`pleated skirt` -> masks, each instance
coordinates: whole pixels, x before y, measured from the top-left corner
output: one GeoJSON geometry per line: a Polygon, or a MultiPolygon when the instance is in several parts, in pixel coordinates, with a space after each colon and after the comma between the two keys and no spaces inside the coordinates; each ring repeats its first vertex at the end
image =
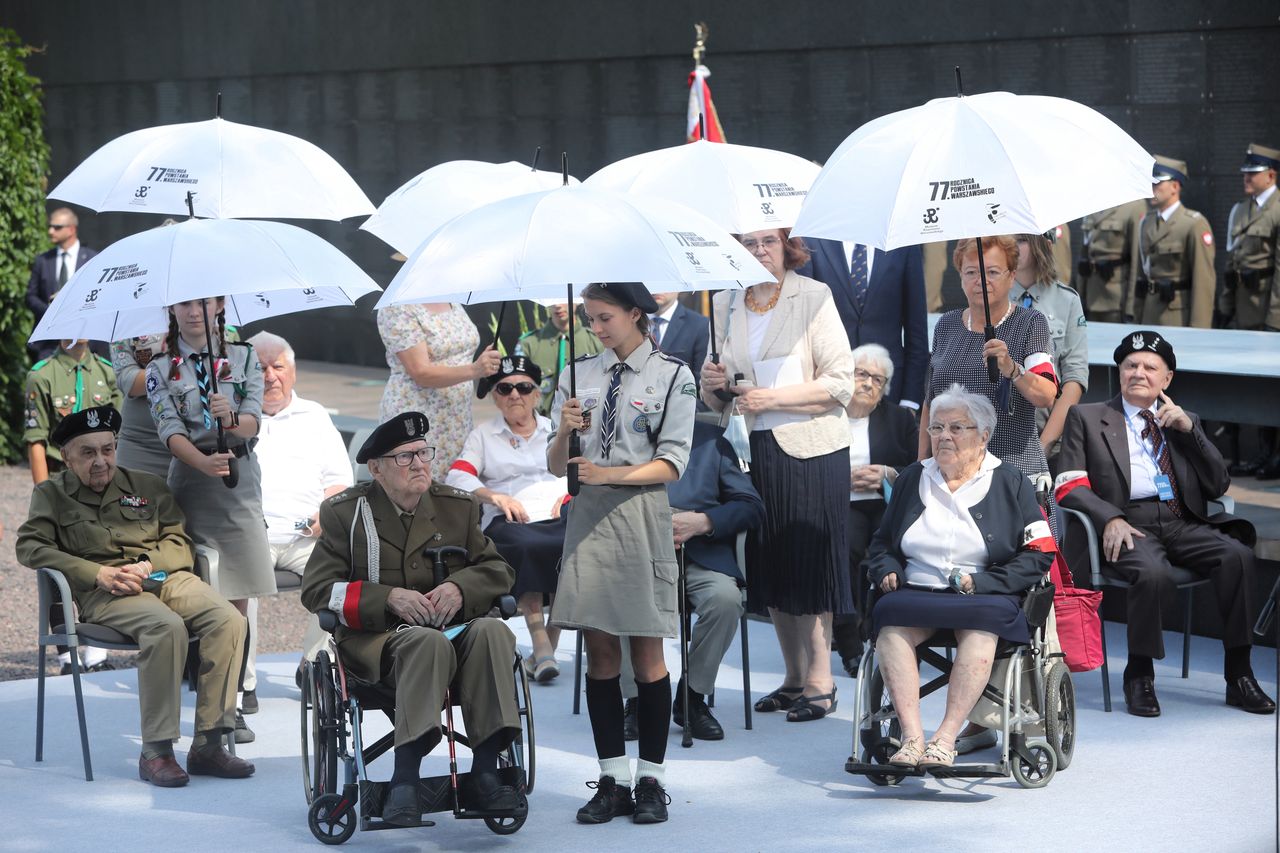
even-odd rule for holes
{"type": "Polygon", "coordinates": [[[502,516],[495,517],[485,531],[501,555],[517,571],[513,593],[517,598],[528,592],[554,594],[558,583],[560,562],[563,551],[567,514],[557,519],[525,524],[510,523],[502,516]]]}
{"type": "Polygon", "coordinates": [[[748,535],[746,550],[748,609],[761,615],[771,608],[793,615],[852,612],[853,606],[848,568],[848,525],[849,459],[847,449],[807,459],[792,458],[780,448],[770,430],[754,430],[750,435],[752,480],[766,509],[764,524],[748,535]]]}

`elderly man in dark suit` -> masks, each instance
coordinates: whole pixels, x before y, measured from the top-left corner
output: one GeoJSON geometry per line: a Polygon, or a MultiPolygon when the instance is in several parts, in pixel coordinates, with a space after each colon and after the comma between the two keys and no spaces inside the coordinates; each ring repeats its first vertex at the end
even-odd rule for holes
{"type": "MultiPolygon", "coordinates": [[[[78,216],[66,207],[54,210],[49,216],[48,233],[54,247],[38,256],[33,264],[26,295],[26,303],[33,313],[36,324],[40,321],[55,295],[77,269],[95,256],[97,251],[78,242],[78,216]]],[[[29,345],[38,360],[46,359],[56,350],[58,341],[39,341],[29,345]]],[[[109,357],[104,347],[98,346],[93,349],[100,356],[109,357]]]]}
{"type": "Polygon", "coordinates": [[[879,344],[889,351],[894,367],[894,380],[884,397],[890,401],[918,410],[925,393],[925,378],[930,355],[926,323],[926,299],[923,268],[923,253],[920,246],[905,247],[886,252],[858,244],[815,238],[804,238],[811,252],[811,262],[796,270],[798,274],[821,281],[829,287],[852,348],[871,343],[879,344]]]}
{"type": "Polygon", "coordinates": [[[659,310],[650,316],[652,332],[660,350],[684,361],[694,374],[696,383],[702,363],[706,360],[709,341],[709,322],[706,317],[680,304],[674,292],[652,293],[659,310]]]}
{"type": "Polygon", "coordinates": [[[1252,713],[1274,713],[1276,704],[1260,689],[1251,668],[1250,594],[1254,584],[1256,531],[1248,521],[1223,513],[1209,515],[1207,502],[1224,494],[1230,482],[1225,463],[1204,432],[1199,417],[1180,408],[1165,394],[1177,365],[1173,348],[1159,333],[1143,329],[1126,337],[1113,353],[1120,373],[1121,394],[1107,403],[1076,405],[1067,415],[1055,495],[1060,505],[1086,513],[1101,533],[1103,558],[1111,571],[1133,585],[1127,590],[1129,658],[1124,674],[1124,696],[1130,714],[1157,717],[1161,712],[1154,688],[1153,659],[1165,656],[1161,628],[1161,599],[1172,592],[1171,563],[1212,578],[1224,624],[1226,703],[1252,713]]]}

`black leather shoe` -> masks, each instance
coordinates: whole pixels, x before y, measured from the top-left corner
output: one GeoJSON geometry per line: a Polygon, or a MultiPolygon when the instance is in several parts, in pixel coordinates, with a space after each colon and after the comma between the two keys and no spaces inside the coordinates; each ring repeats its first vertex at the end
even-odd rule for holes
{"type": "Polygon", "coordinates": [[[189,751],[188,756],[187,772],[192,775],[206,775],[224,778],[248,778],[256,771],[253,764],[241,758],[232,755],[221,745],[189,751]]]}
{"type": "Polygon", "coordinates": [[[151,759],[139,757],[139,778],[158,787],[173,788],[185,786],[189,781],[189,776],[178,763],[172,753],[151,759]]]}
{"type": "Polygon", "coordinates": [[[1154,688],[1154,678],[1150,676],[1140,676],[1123,683],[1124,696],[1128,712],[1132,715],[1144,717],[1158,717],[1161,712],[1154,688]]]}
{"type": "MultiPolygon", "coordinates": [[[[724,739],[724,730],[709,709],[702,695],[691,691],[689,696],[691,712],[689,724],[692,736],[697,739],[715,741],[724,739]]],[[[681,729],[684,725],[684,715],[680,700],[683,694],[677,691],[672,710],[673,723],[681,729]]]]}
{"type": "Polygon", "coordinates": [[[647,824],[664,822],[668,820],[668,814],[667,805],[672,801],[661,785],[652,777],[643,777],[637,783],[635,790],[635,800],[633,822],[639,824],[647,824]]]}
{"type": "Polygon", "coordinates": [[[511,813],[517,811],[523,806],[527,806],[521,794],[512,786],[502,785],[497,774],[492,772],[480,773],[471,772],[468,777],[468,783],[465,800],[467,809],[474,811],[511,813]]]}
{"type": "Polygon", "coordinates": [[[418,794],[418,785],[415,781],[396,785],[389,788],[384,800],[381,817],[384,822],[399,826],[421,826],[421,811],[418,794]]]}
{"type": "Polygon", "coordinates": [[[638,730],[638,698],[632,698],[626,700],[624,707],[624,739],[629,742],[638,740],[639,735],[638,730]]]}
{"type": "Polygon", "coordinates": [[[1226,704],[1233,707],[1239,707],[1246,712],[1258,714],[1270,714],[1276,712],[1276,703],[1263,692],[1254,676],[1246,675],[1227,682],[1226,693],[1226,704]]]}
{"type": "Polygon", "coordinates": [[[1259,469],[1265,465],[1266,457],[1260,457],[1245,461],[1237,461],[1228,466],[1228,473],[1233,477],[1240,477],[1251,476],[1259,469]]]}
{"type": "Polygon", "coordinates": [[[596,793],[589,802],[579,809],[577,813],[578,822],[589,824],[600,824],[610,822],[613,818],[633,814],[635,808],[630,787],[616,784],[614,777],[605,775],[596,782],[586,782],[587,786],[596,789],[596,793]]]}
{"type": "Polygon", "coordinates": [[[85,672],[90,673],[94,673],[108,671],[113,671],[115,668],[114,664],[108,659],[104,659],[84,669],[85,672]]]}

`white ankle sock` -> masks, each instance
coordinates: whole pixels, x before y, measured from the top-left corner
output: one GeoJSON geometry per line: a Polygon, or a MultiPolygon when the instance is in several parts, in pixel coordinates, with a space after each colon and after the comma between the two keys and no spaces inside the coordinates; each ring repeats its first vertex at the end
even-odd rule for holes
{"type": "Polygon", "coordinates": [[[665,785],[665,763],[655,763],[639,758],[637,762],[636,775],[637,780],[647,777],[652,777],[661,785],[665,785]]]}
{"type": "Polygon", "coordinates": [[[601,775],[612,776],[616,783],[620,785],[630,786],[632,781],[630,759],[624,755],[617,757],[599,760],[601,775]]]}

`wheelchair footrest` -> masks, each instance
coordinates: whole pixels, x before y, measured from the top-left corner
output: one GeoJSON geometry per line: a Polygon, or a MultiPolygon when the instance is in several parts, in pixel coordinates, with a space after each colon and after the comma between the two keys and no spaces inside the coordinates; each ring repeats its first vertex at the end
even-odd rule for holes
{"type": "Polygon", "coordinates": [[[892,765],[877,763],[862,763],[850,758],[845,765],[845,771],[853,775],[916,777],[932,776],[936,778],[1001,778],[1009,776],[1008,768],[1000,764],[957,764],[950,767],[917,768],[897,767],[892,765]]]}

